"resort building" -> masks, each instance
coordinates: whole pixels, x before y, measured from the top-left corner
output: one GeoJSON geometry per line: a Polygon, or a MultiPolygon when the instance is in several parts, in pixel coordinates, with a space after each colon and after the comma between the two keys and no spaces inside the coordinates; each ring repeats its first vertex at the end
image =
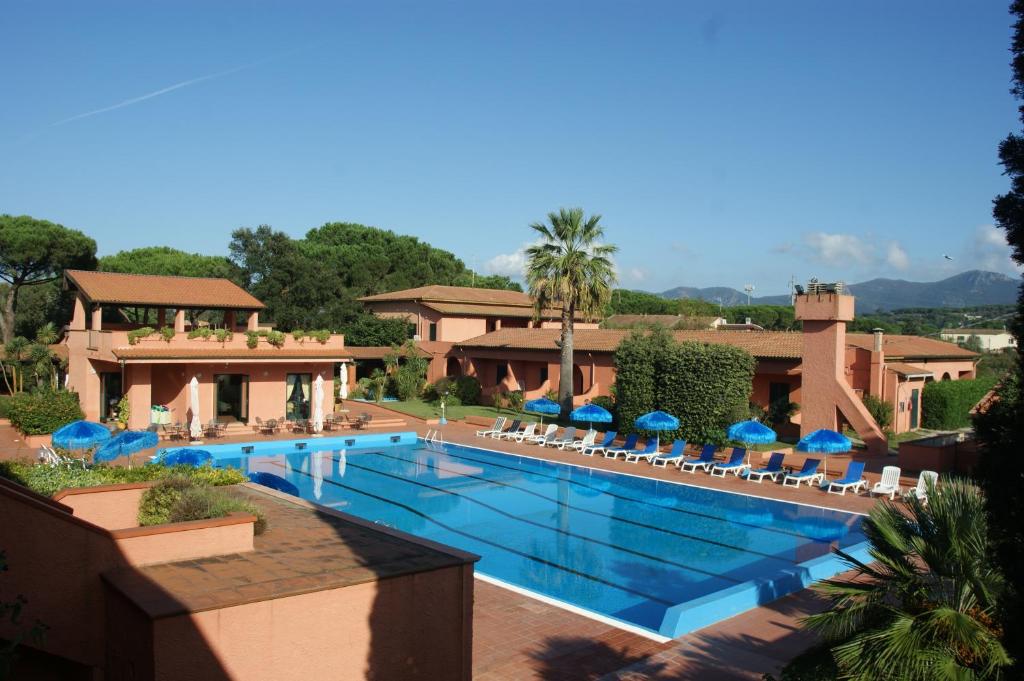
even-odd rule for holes
{"type": "Polygon", "coordinates": [[[960,328],[956,329],[943,329],[940,334],[941,339],[954,343],[967,343],[972,338],[976,338],[982,350],[989,352],[998,351],[1016,347],[1016,340],[1011,332],[1005,329],[997,329],[975,328],[971,329],[960,328]]]}
{"type": "Polygon", "coordinates": [[[157,276],[68,270],[65,274],[65,286],[75,294],[73,317],[63,339],[67,354],[67,388],[78,392],[86,419],[97,421],[111,418],[122,396],[128,396],[129,428],[146,428],[153,421],[187,422],[190,418],[190,383],[194,378],[198,384],[199,417],[204,425],[215,419],[222,423],[248,424],[253,419],[310,418],[314,383],[318,376],[324,379],[324,413],[333,412],[335,365],[351,360],[342,335],[301,339],[260,329],[259,314],[264,304],[227,279],[157,276]],[[139,329],[156,329],[145,336],[139,329]],[[202,325],[211,323],[217,330],[202,325]]]}
{"type": "MultiPolygon", "coordinates": [[[[410,324],[413,337],[421,348],[432,356],[427,380],[433,381],[444,376],[455,374],[456,365],[450,362],[448,355],[454,344],[491,332],[508,329],[560,329],[561,310],[557,308],[544,310],[536,321],[532,298],[528,294],[516,291],[449,286],[432,285],[363,297],[359,300],[378,317],[404,319],[410,324]]],[[[598,321],[589,321],[577,313],[576,329],[597,329],[598,321]]]]}

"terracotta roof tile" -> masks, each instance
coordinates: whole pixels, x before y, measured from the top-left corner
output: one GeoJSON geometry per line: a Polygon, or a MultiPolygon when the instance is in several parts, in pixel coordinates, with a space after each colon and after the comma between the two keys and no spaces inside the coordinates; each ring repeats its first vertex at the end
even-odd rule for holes
{"type": "Polygon", "coordinates": [[[935,373],[927,369],[900,362],[885,362],[886,369],[905,377],[916,376],[933,376],[935,373]]]}
{"type": "MultiPolygon", "coordinates": [[[[499,316],[504,317],[533,318],[533,307],[479,304],[423,302],[424,306],[444,314],[458,315],[499,316]]],[[[561,314],[560,309],[546,309],[541,316],[542,319],[550,319],[559,318],[561,314]]],[[[583,319],[582,315],[577,312],[577,319],[583,319]]]]}
{"type": "Polygon", "coordinates": [[[175,359],[192,360],[244,360],[259,361],[289,359],[320,359],[324,360],[347,359],[352,356],[348,348],[303,347],[295,348],[229,348],[219,347],[201,348],[189,347],[185,348],[167,347],[118,347],[111,350],[118,359],[133,360],[171,360],[175,359]]]}
{"type": "MultiPolygon", "coordinates": [[[[883,350],[887,358],[920,359],[946,358],[971,359],[978,357],[978,354],[949,342],[936,339],[917,336],[884,334],[883,339],[883,350]]],[[[850,333],[847,336],[847,345],[867,350],[873,350],[874,340],[872,334],[850,333]]]]}
{"type": "Polygon", "coordinates": [[[942,335],[995,335],[1010,334],[1008,330],[1001,328],[949,328],[940,330],[942,335]]]}
{"type": "Polygon", "coordinates": [[[680,324],[693,329],[701,329],[710,328],[717,318],[713,316],[695,316],[660,314],[614,314],[605,319],[604,323],[606,328],[628,328],[640,325],[658,325],[670,328],[680,324]]]}
{"type": "Polygon", "coordinates": [[[389,301],[424,301],[458,303],[477,303],[487,305],[497,305],[532,306],[532,300],[528,294],[515,291],[451,286],[431,285],[421,287],[367,296],[357,299],[362,302],[389,301]]]}
{"type": "MultiPolygon", "coordinates": [[[[689,331],[684,330],[672,332],[676,340],[730,345],[742,348],[757,358],[798,359],[802,356],[802,337],[800,333],[766,331],[762,332],[698,330],[689,331]]],[[[529,350],[557,350],[556,342],[560,335],[560,329],[503,329],[455,344],[463,347],[529,350]]],[[[586,352],[613,352],[624,338],[633,332],[626,329],[577,329],[574,333],[574,349],[586,352]]]]}
{"type": "MultiPolygon", "coordinates": [[[[389,346],[347,346],[343,352],[355,359],[382,359],[394,349],[389,346]]],[[[417,347],[417,354],[422,357],[431,357],[431,354],[421,348],[417,347]]],[[[399,354],[404,356],[405,352],[405,348],[399,348],[399,354]]]]}
{"type": "Polygon", "coordinates": [[[66,282],[81,292],[85,298],[94,303],[106,304],[141,305],[176,308],[237,309],[251,310],[262,309],[264,304],[237,285],[227,279],[129,274],[119,273],[72,270],[66,270],[65,275],[66,282]]]}

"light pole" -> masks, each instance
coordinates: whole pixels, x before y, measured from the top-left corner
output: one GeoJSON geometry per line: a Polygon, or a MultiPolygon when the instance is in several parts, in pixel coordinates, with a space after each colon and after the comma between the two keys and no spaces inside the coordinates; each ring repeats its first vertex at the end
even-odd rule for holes
{"type": "Polygon", "coordinates": [[[744,286],[744,290],[747,295],[747,305],[750,306],[751,302],[751,295],[755,288],[752,284],[748,284],[744,286]]]}
{"type": "Polygon", "coordinates": [[[446,402],[449,392],[445,391],[443,394],[441,401],[441,416],[439,422],[440,425],[447,425],[446,412],[446,402]]]}

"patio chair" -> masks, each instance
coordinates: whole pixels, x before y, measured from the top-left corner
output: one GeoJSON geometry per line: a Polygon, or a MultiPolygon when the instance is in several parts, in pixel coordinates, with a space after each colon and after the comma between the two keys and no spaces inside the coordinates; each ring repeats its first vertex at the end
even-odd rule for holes
{"type": "Polygon", "coordinates": [[[519,432],[522,421],[521,419],[514,419],[509,426],[509,427],[499,432],[493,433],[489,436],[493,439],[502,439],[507,436],[516,434],[519,432]]]}
{"type": "Polygon", "coordinates": [[[575,439],[575,431],[573,432],[572,437],[569,437],[568,430],[567,431],[566,437],[563,437],[556,446],[561,450],[570,449],[574,449],[585,444],[593,444],[594,440],[596,437],[596,432],[588,430],[582,439],[575,439]]]}
{"type": "Polygon", "coordinates": [[[264,426],[262,419],[257,415],[254,419],[254,423],[253,428],[254,432],[258,433],[262,431],[264,426]]]}
{"type": "Polygon", "coordinates": [[[528,438],[524,441],[534,444],[537,444],[541,446],[545,446],[549,440],[553,440],[557,433],[558,428],[557,424],[549,424],[541,435],[535,435],[530,438],[528,438]]]}
{"type": "Polygon", "coordinates": [[[631,463],[636,463],[643,459],[649,462],[659,454],[659,442],[658,438],[649,438],[646,443],[645,447],[641,449],[635,449],[625,453],[625,461],[631,463]]]}
{"type": "Polygon", "coordinates": [[[668,463],[676,464],[685,458],[686,439],[679,439],[674,441],[670,452],[666,455],[659,454],[649,462],[655,467],[660,467],[667,468],[668,463]]]}
{"type": "Polygon", "coordinates": [[[503,431],[506,421],[506,417],[498,417],[490,428],[476,431],[476,435],[479,437],[487,437],[494,433],[499,433],[503,431]]]}
{"type": "Polygon", "coordinates": [[[847,489],[852,489],[855,494],[862,488],[866,490],[868,482],[863,477],[863,473],[865,465],[863,461],[851,461],[847,468],[845,475],[841,478],[829,482],[826,492],[844,495],[847,489]],[[833,491],[834,487],[839,491],[833,491]]]}
{"type": "Polygon", "coordinates": [[[749,470],[746,476],[746,480],[761,483],[765,477],[771,478],[773,482],[777,482],[779,476],[785,473],[783,466],[785,454],[781,452],[774,452],[770,456],[766,467],[758,469],[749,470]]]}
{"type": "Polygon", "coordinates": [[[916,486],[907,491],[907,497],[914,497],[926,503],[928,491],[927,492],[929,481],[934,491],[938,483],[938,472],[925,470],[920,473],[916,486]]]}
{"type": "Polygon", "coordinates": [[[591,446],[583,447],[580,449],[580,453],[589,456],[593,456],[595,452],[604,451],[614,442],[617,436],[617,431],[608,431],[599,445],[597,444],[595,438],[595,444],[591,446]]]}
{"type": "Polygon", "coordinates": [[[636,448],[639,437],[637,434],[631,434],[627,436],[623,445],[616,447],[605,447],[603,453],[605,458],[617,458],[618,454],[628,452],[636,448]]]}
{"type": "Polygon", "coordinates": [[[822,483],[824,478],[822,473],[816,472],[821,462],[819,459],[806,459],[800,471],[786,474],[783,479],[783,486],[790,486],[790,481],[794,487],[799,487],[800,483],[805,482],[810,486],[815,482],[822,483]]]}
{"type": "Polygon", "coordinates": [[[545,446],[550,446],[557,447],[561,449],[567,444],[571,445],[575,438],[576,427],[570,426],[564,429],[562,437],[558,438],[551,438],[545,442],[545,446]]]}
{"type": "Polygon", "coordinates": [[[710,471],[712,476],[725,477],[726,473],[732,473],[738,477],[744,471],[750,467],[745,461],[746,455],[746,448],[734,447],[730,456],[726,462],[713,464],[710,471]]]}
{"type": "Polygon", "coordinates": [[[895,498],[895,495],[901,492],[900,482],[901,470],[899,466],[884,466],[881,478],[869,491],[869,496],[888,494],[891,500],[895,498]]]}
{"type": "Polygon", "coordinates": [[[508,441],[514,441],[518,443],[521,443],[530,438],[534,437],[536,433],[537,423],[533,422],[526,425],[526,427],[514,435],[508,437],[508,441]]]}
{"type": "Polygon", "coordinates": [[[297,433],[305,433],[307,429],[307,419],[299,418],[294,421],[291,428],[292,432],[297,433]]]}
{"type": "Polygon", "coordinates": [[[204,430],[207,437],[216,438],[220,436],[222,432],[223,432],[216,419],[211,419],[204,430]]]}
{"type": "Polygon", "coordinates": [[[268,419],[266,422],[262,423],[260,428],[260,432],[264,434],[271,434],[275,433],[278,429],[278,423],[276,419],[268,419]]]}
{"type": "Polygon", "coordinates": [[[598,434],[596,430],[588,430],[582,439],[574,441],[569,447],[578,452],[587,447],[594,445],[598,434]]]}
{"type": "Polygon", "coordinates": [[[702,449],[701,453],[698,457],[679,460],[678,467],[683,472],[688,472],[692,474],[699,468],[707,472],[714,463],[714,459],[717,447],[712,444],[705,444],[702,449]]]}

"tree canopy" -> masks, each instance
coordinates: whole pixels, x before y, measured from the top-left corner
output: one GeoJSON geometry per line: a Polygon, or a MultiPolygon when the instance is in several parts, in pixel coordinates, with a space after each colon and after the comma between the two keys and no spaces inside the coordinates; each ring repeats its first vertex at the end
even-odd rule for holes
{"type": "Polygon", "coordinates": [[[43,284],[57,279],[65,269],[91,269],[95,267],[96,242],[83,233],[58,224],[24,215],[14,216],[3,214],[0,218],[0,280],[8,284],[4,292],[4,309],[0,319],[0,334],[5,343],[14,337],[18,299],[23,287],[43,284]]]}
{"type": "Polygon", "coordinates": [[[697,299],[668,299],[653,293],[624,289],[614,289],[605,310],[605,315],[620,314],[654,314],[696,316],[718,316],[718,305],[697,299]]]}
{"type": "Polygon", "coordinates": [[[98,269],[102,271],[139,274],[198,277],[215,277],[228,279],[242,284],[242,273],[240,268],[226,256],[205,255],[198,253],[191,253],[164,246],[153,246],[124,251],[100,258],[98,269]]]}

